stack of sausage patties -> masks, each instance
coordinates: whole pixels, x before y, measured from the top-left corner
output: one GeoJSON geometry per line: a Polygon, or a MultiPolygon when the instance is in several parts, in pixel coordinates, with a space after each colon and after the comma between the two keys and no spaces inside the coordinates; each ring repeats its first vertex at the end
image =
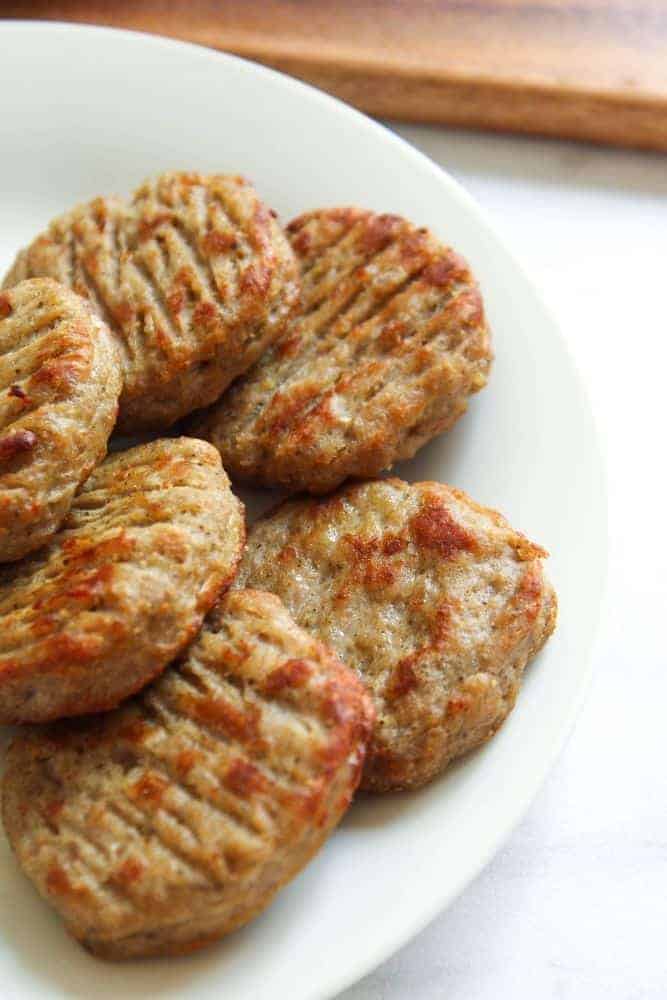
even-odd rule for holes
{"type": "Polygon", "coordinates": [[[398,217],[348,207],[313,210],[283,229],[249,183],[238,176],[167,173],[141,186],[130,201],[102,196],[59,217],[16,258],[0,297],[0,721],[21,726],[9,750],[3,789],[3,822],[18,861],[43,896],[61,913],[70,932],[95,954],[115,958],[187,951],[217,938],[256,916],[317,851],[347,810],[358,786],[372,792],[417,788],[494,734],[515,703],[524,668],[554,628],[557,602],[542,570],[545,551],[511,528],[503,517],[450,486],[378,477],[454,423],[487,380],[492,356],[480,293],[466,262],[429,232],[398,217]],[[246,531],[243,511],[224,470],[237,480],[294,494],[246,531]],[[104,457],[113,431],[166,435],[104,457]]]}

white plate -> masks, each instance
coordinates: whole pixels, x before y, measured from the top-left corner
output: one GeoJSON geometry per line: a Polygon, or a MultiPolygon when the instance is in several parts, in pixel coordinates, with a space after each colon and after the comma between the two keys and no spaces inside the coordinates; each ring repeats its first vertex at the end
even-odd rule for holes
{"type": "Polygon", "coordinates": [[[321,93],[255,65],[196,47],[141,35],[97,29],[2,22],[0,26],[0,268],[56,213],[99,192],[128,192],[146,175],[168,168],[244,172],[284,218],[323,204],[352,203],[401,214],[432,227],[468,257],[480,279],[494,333],[497,359],[489,385],[453,432],[424,449],[400,474],[449,481],[505,512],[514,524],[552,551],[549,569],[560,596],[559,630],[529,671],[517,709],[495,740],[419,793],[358,802],[323,852],[260,919],[219,945],[190,958],[110,966],[92,959],[66,937],[60,924],[13,865],[6,841],[0,840],[0,987],[3,1000],[31,996],[98,998],[228,997],[237,1000],[294,1000],[331,996],[378,964],[446,906],[492,855],[534,796],[564,739],[584,690],[605,565],[606,513],[601,465],[590,411],[565,346],[536,293],[465,192],[431,162],[383,128],[321,93]]]}

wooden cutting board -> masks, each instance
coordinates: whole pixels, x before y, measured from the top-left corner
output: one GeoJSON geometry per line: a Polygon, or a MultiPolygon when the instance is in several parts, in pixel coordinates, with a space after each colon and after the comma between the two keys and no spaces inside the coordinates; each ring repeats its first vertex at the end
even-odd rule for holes
{"type": "Polygon", "coordinates": [[[667,0],[388,0],[219,0],[104,2],[93,0],[3,3],[0,16],[70,20],[134,28],[193,41],[253,58],[317,85],[370,113],[390,118],[566,137],[604,143],[667,151],[667,0]]]}

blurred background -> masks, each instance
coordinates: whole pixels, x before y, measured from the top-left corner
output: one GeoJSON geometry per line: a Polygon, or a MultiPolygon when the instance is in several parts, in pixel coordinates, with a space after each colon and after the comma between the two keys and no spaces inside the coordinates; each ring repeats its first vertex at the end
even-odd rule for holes
{"type": "Polygon", "coordinates": [[[181,3],[152,0],[105,2],[98,0],[44,0],[40,2],[0,3],[1,17],[67,20],[128,28],[176,37],[240,54],[309,81],[369,113],[392,119],[556,136],[655,150],[667,150],[667,4],[662,0],[336,0],[191,0],[181,3]]]}

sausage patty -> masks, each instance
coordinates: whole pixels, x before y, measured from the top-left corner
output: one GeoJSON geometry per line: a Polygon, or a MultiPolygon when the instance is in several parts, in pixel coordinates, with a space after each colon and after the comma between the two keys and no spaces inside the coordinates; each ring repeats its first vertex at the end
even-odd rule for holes
{"type": "Polygon", "coordinates": [[[160,440],[112,455],[90,475],[59,531],[44,548],[22,562],[0,568],[0,722],[36,722],[108,709],[146,684],[168,664],[194,636],[221,589],[232,581],[244,539],[243,509],[231,492],[217,452],[205,442],[183,438],[160,440]]]}
{"type": "Polygon", "coordinates": [[[258,484],[319,493],[330,491],[348,477],[373,476],[414,454],[425,442],[451,426],[466,409],[469,395],[485,386],[491,360],[490,340],[478,287],[465,261],[424,229],[418,229],[402,218],[353,209],[324,209],[304,215],[290,224],[287,231],[302,268],[302,306],[285,333],[212,409],[193,418],[189,431],[215,443],[231,476],[258,484]]]}
{"type": "Polygon", "coordinates": [[[16,560],[44,544],[59,527],[71,505],[76,490],[106,453],[107,443],[115,421],[121,384],[119,359],[111,333],[81,298],[48,278],[23,281],[14,288],[0,295],[0,562],[16,560]]]}
{"type": "Polygon", "coordinates": [[[9,751],[3,789],[3,819],[9,840],[25,873],[65,920],[69,931],[94,953],[113,959],[190,951],[246,923],[269,904],[277,891],[309,861],[344,813],[357,786],[373,715],[371,702],[353,672],[343,666],[327,648],[297,627],[277,598],[255,591],[232,592],[209,616],[199,636],[185,656],[140,695],[111,714],[20,733],[9,751]]]}
{"type": "Polygon", "coordinates": [[[236,176],[170,172],[142,184],[129,204],[118,198],[99,197],[62,215],[19,256],[5,280],[5,288],[26,277],[44,275],[58,279],[85,296],[117,335],[124,369],[124,387],[120,402],[119,428],[129,434],[141,429],[164,428],[192,410],[214,401],[230,382],[254,363],[268,344],[281,334],[298,295],[297,267],[292,250],[274,216],[247,181],[236,176]]]}
{"type": "Polygon", "coordinates": [[[462,492],[437,483],[409,484],[395,478],[351,486],[326,499],[291,499],[253,526],[235,585],[257,587],[277,593],[301,627],[312,630],[358,672],[373,695],[378,718],[361,785],[374,791],[423,785],[457,757],[491,737],[509,713],[517,697],[524,667],[555,627],[556,597],[543,572],[544,550],[513,530],[501,515],[474,502],[462,492]]]}

